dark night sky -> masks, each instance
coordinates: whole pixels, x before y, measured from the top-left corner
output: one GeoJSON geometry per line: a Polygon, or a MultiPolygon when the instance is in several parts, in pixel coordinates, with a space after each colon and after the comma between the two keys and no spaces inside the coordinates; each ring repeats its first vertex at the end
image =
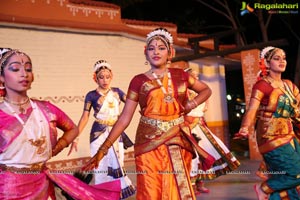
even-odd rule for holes
{"type": "MultiPolygon", "coordinates": [[[[168,22],[176,24],[178,28],[178,33],[183,33],[208,34],[215,33],[232,29],[231,23],[225,17],[201,4],[196,0],[115,0],[102,0],[103,2],[112,3],[120,6],[122,18],[151,21],[168,22]]],[[[299,14],[273,14],[268,29],[268,34],[269,40],[287,39],[289,42],[289,46],[281,46],[286,51],[287,55],[288,66],[286,71],[283,75],[283,78],[294,79],[294,74],[296,61],[296,57],[299,55],[298,48],[300,38],[299,14]]],[[[240,26],[246,29],[244,33],[248,44],[262,42],[261,32],[258,23],[258,19],[254,13],[251,13],[241,16],[240,12],[242,1],[236,0],[231,0],[226,2],[228,2],[233,15],[238,19],[240,26]]],[[[223,43],[233,44],[234,42],[233,37],[222,40],[223,43]]],[[[275,2],[290,3],[296,2],[299,0],[278,0],[275,2]]],[[[218,4],[214,3],[218,0],[210,0],[209,3],[218,9],[218,4]]],[[[270,15],[265,9],[263,12],[265,18],[270,15]]],[[[261,0],[265,3],[272,3],[274,0],[261,0]]]]}
{"type": "MultiPolygon", "coordinates": [[[[211,34],[232,29],[231,23],[222,15],[199,3],[200,0],[118,0],[102,0],[102,2],[112,3],[120,6],[122,18],[126,19],[130,19],[150,21],[169,22],[177,25],[179,33],[211,34]]],[[[299,14],[273,14],[268,27],[268,34],[269,40],[287,39],[289,42],[289,46],[281,46],[286,51],[287,55],[288,66],[286,71],[283,75],[283,78],[294,79],[294,75],[296,62],[296,57],[299,56],[298,47],[300,38],[299,14]]],[[[242,0],[231,0],[226,2],[228,2],[233,15],[237,18],[240,24],[239,27],[243,27],[247,30],[244,33],[248,44],[262,42],[262,38],[256,14],[251,13],[241,16],[240,12],[242,0]]],[[[233,37],[228,37],[223,40],[222,43],[233,44],[234,42],[233,37]]],[[[276,3],[292,3],[298,2],[298,0],[277,0],[276,3]]],[[[216,8],[218,8],[218,4],[215,3],[217,0],[204,1],[208,2],[216,8]]],[[[265,9],[263,12],[265,19],[270,15],[265,9]]],[[[272,3],[274,0],[261,0],[265,3],[272,3]]]]}
{"type": "MultiPolygon", "coordinates": [[[[150,21],[167,22],[173,23],[177,25],[178,31],[180,33],[209,34],[215,33],[232,29],[231,23],[225,17],[206,7],[196,0],[102,0],[102,2],[112,3],[121,6],[121,14],[123,19],[130,19],[150,21]]],[[[288,66],[282,78],[294,79],[296,59],[299,55],[298,48],[300,38],[299,13],[297,14],[273,14],[268,29],[268,33],[269,41],[281,39],[285,38],[289,41],[289,45],[280,47],[286,50],[288,66]]],[[[228,2],[233,15],[237,18],[240,24],[239,27],[243,27],[247,30],[244,33],[248,44],[262,42],[262,38],[256,14],[251,13],[240,16],[241,1],[237,0],[229,0],[228,2]]],[[[239,69],[234,71],[226,72],[226,82],[227,92],[243,98],[243,87],[235,87],[238,85],[243,85],[241,72],[239,69]]],[[[235,119],[230,119],[232,126],[231,131],[237,131],[241,121],[235,121],[235,119]]],[[[297,3],[299,0],[277,0],[276,3],[297,3]]],[[[219,6],[214,2],[219,1],[223,2],[223,0],[212,0],[208,1],[205,1],[217,8],[219,6]]],[[[221,42],[228,44],[233,44],[234,42],[233,38],[227,38],[221,42]]],[[[274,0],[261,0],[265,3],[272,3],[274,0]]],[[[268,12],[264,10],[263,13],[265,18],[269,16],[268,12]]],[[[255,2],[252,0],[246,1],[247,2],[255,2]]]]}

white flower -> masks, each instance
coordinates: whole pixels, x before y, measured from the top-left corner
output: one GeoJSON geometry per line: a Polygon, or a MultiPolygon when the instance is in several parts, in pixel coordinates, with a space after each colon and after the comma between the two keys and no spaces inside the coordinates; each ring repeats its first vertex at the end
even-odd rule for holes
{"type": "Polygon", "coordinates": [[[99,63],[94,66],[94,72],[96,72],[99,68],[104,67],[105,67],[111,70],[111,68],[110,64],[109,64],[105,62],[101,62],[103,63],[99,63]]]}
{"type": "Polygon", "coordinates": [[[153,31],[148,34],[147,35],[147,39],[145,40],[150,41],[148,40],[155,36],[159,35],[163,36],[167,39],[170,44],[173,44],[173,39],[172,35],[168,32],[164,30],[160,29],[153,31]]]}
{"type": "Polygon", "coordinates": [[[9,48],[0,48],[0,59],[1,59],[3,54],[7,52],[13,50],[9,48]]]}
{"type": "Polygon", "coordinates": [[[265,58],[266,53],[267,53],[271,50],[276,48],[272,46],[267,46],[269,47],[265,47],[265,48],[261,50],[260,58],[265,58]]]}

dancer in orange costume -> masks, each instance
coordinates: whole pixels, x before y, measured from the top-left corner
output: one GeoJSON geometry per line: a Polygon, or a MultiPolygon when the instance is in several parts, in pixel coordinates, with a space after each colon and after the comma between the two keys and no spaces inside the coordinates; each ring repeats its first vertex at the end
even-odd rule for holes
{"type": "Polygon", "coordinates": [[[141,117],[137,129],[134,148],[137,174],[137,193],[136,197],[138,200],[151,199],[155,200],[160,199],[170,199],[174,200],[185,199],[195,199],[190,180],[191,158],[195,156],[194,147],[198,151],[203,162],[203,167],[210,168],[214,162],[214,158],[197,145],[197,143],[191,135],[189,127],[184,123],[184,115],[189,112],[207,99],[211,94],[210,88],[204,83],[194,78],[182,69],[169,68],[169,63],[174,54],[172,34],[163,28],[159,28],[150,32],[147,36],[144,52],[147,60],[150,64],[150,69],[144,73],[134,76],[130,83],[127,95],[125,106],[118,120],[113,127],[107,139],[99,149],[97,154],[92,158],[84,169],[89,170],[96,167],[113,143],[126,128],[129,124],[136,108],[139,104],[141,117]],[[194,90],[197,94],[194,99],[188,100],[188,89],[194,90]]]}

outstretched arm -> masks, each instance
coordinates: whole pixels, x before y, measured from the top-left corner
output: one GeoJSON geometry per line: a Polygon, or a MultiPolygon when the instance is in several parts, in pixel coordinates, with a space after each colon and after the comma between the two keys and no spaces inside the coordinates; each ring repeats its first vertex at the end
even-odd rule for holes
{"type": "Polygon", "coordinates": [[[99,163],[106,154],[107,154],[108,150],[125,129],[127,128],[130,123],[133,116],[138,103],[130,99],[127,99],[124,107],[117,121],[114,125],[109,135],[105,141],[100,147],[97,152],[95,156],[91,158],[88,162],[83,168],[83,170],[93,170],[93,169],[98,167],[99,163]]]}
{"type": "Polygon", "coordinates": [[[74,149],[77,153],[78,149],[78,146],[77,148],[79,137],[79,136],[82,132],[88,122],[89,118],[89,116],[90,112],[85,110],[85,112],[84,110],[78,124],[79,133],[77,138],[72,142],[71,147],[67,155],[69,156],[73,151],[74,149]]]}
{"type": "Polygon", "coordinates": [[[256,114],[258,109],[260,105],[260,101],[254,98],[251,98],[250,100],[249,107],[243,117],[242,123],[238,133],[236,133],[233,139],[244,139],[248,138],[249,131],[249,127],[253,124],[254,124],[256,118],[256,114]]]}

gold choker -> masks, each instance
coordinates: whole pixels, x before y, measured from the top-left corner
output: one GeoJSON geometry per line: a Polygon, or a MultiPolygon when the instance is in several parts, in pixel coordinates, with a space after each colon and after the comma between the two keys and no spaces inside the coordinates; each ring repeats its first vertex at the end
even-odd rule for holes
{"type": "Polygon", "coordinates": [[[28,96],[26,100],[22,102],[18,102],[10,101],[8,98],[4,97],[4,100],[10,104],[14,105],[19,106],[19,111],[20,113],[24,113],[25,110],[22,106],[26,105],[29,101],[30,99],[28,96]]]}

